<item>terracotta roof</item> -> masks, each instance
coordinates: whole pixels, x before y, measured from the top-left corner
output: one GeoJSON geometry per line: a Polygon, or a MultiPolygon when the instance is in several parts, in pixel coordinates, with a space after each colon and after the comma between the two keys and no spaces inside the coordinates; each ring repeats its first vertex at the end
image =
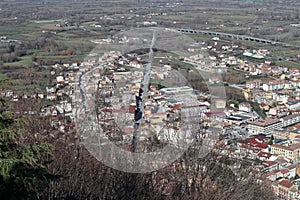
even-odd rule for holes
{"type": "Polygon", "coordinates": [[[291,127],[288,128],[292,129],[299,129],[300,127],[300,123],[298,124],[297,124],[291,127]]]}
{"type": "Polygon", "coordinates": [[[164,116],[168,113],[164,112],[159,112],[161,113],[153,113],[152,116],[164,116]]]}
{"type": "Polygon", "coordinates": [[[279,172],[281,171],[279,170],[273,170],[273,171],[266,174],[265,175],[264,177],[266,178],[274,175],[278,173],[279,172]]]}
{"type": "Polygon", "coordinates": [[[293,115],[289,115],[282,118],[283,122],[284,121],[295,118],[299,116],[300,116],[300,114],[291,114],[293,115]]]}
{"type": "Polygon", "coordinates": [[[264,143],[263,138],[258,136],[254,136],[250,138],[248,138],[243,141],[245,145],[246,144],[254,147],[262,148],[263,149],[268,148],[268,144],[264,143]]]}
{"type": "Polygon", "coordinates": [[[282,157],[278,157],[276,160],[276,162],[281,163],[285,163],[289,161],[287,160],[286,159],[282,157]]]}
{"type": "Polygon", "coordinates": [[[290,182],[286,180],[282,180],[284,181],[279,182],[279,185],[283,186],[287,188],[289,188],[293,186],[294,185],[290,182]]]}
{"type": "Polygon", "coordinates": [[[271,153],[263,152],[259,152],[258,155],[259,157],[263,157],[268,159],[269,158],[273,155],[271,153]]]}
{"type": "Polygon", "coordinates": [[[217,116],[222,117],[226,116],[224,112],[207,112],[204,114],[208,117],[212,117],[217,116]]]}
{"type": "Polygon", "coordinates": [[[283,169],[281,170],[282,174],[286,174],[289,173],[289,170],[285,169],[283,169]]]}
{"type": "Polygon", "coordinates": [[[287,169],[291,170],[297,168],[293,165],[290,165],[286,167],[287,169]]]}
{"type": "Polygon", "coordinates": [[[290,151],[294,151],[298,149],[300,149],[300,143],[296,143],[289,146],[286,146],[278,144],[274,144],[270,147],[272,147],[278,148],[290,151]]]}
{"type": "Polygon", "coordinates": [[[262,163],[265,165],[270,166],[272,166],[278,164],[277,162],[273,161],[266,161],[262,163]]]}

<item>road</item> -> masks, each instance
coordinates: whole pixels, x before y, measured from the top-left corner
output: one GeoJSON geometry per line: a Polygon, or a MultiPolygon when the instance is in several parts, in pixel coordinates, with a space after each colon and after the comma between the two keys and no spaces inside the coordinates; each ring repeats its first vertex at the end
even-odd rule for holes
{"type": "Polygon", "coordinates": [[[229,87],[235,88],[241,90],[243,90],[245,87],[245,85],[240,84],[242,85],[232,84],[228,86],[231,86],[229,87]]]}
{"type": "Polygon", "coordinates": [[[156,38],[156,34],[155,30],[154,30],[151,44],[150,49],[148,60],[148,65],[147,63],[146,69],[144,73],[143,81],[141,87],[143,91],[142,95],[141,110],[143,114],[144,112],[145,101],[144,100],[148,94],[149,83],[150,81],[151,71],[153,59],[153,49],[155,42],[156,38]]]}
{"type": "Polygon", "coordinates": [[[154,55],[153,49],[156,39],[156,32],[154,29],[150,48],[148,60],[146,67],[141,85],[142,92],[140,97],[141,99],[138,103],[137,101],[136,115],[138,111],[140,114],[141,112],[141,118],[136,120],[134,126],[135,131],[134,131],[132,143],[132,151],[135,153],[138,142],[140,127],[141,124],[143,120],[145,105],[145,99],[146,99],[148,95],[148,91],[151,73],[152,64],[153,60],[153,53],[154,55]]]}

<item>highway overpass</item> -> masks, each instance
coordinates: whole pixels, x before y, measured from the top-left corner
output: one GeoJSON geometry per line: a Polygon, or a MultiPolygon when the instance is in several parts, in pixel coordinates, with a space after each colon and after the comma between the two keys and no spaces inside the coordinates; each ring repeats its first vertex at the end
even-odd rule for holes
{"type": "Polygon", "coordinates": [[[208,35],[215,36],[220,36],[230,38],[232,39],[245,40],[262,43],[271,44],[278,44],[279,42],[274,41],[265,39],[248,36],[244,35],[240,35],[227,33],[211,31],[203,30],[184,29],[183,29],[176,29],[177,31],[185,33],[198,34],[208,35]]]}

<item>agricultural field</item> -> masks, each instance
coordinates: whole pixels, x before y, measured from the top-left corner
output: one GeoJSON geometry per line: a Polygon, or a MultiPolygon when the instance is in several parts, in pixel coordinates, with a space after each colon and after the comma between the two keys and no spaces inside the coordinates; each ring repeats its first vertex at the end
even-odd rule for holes
{"type": "MultiPolygon", "coordinates": [[[[144,22],[156,22],[158,27],[200,29],[251,36],[280,41],[299,46],[299,29],[289,26],[299,22],[299,12],[296,8],[299,3],[284,4],[279,2],[275,4],[270,1],[247,1],[243,2],[235,1],[197,1],[193,0],[171,3],[167,1],[135,1],[131,0],[121,1],[110,1],[98,2],[93,0],[88,3],[77,1],[49,1],[29,1],[18,2],[16,7],[13,0],[0,2],[0,36],[19,41],[15,43],[0,43],[3,55],[0,60],[0,73],[5,72],[4,67],[18,67],[18,70],[24,71],[30,69],[34,71],[34,67],[41,66],[50,66],[56,63],[64,63],[81,62],[97,44],[90,42],[96,39],[108,39],[118,32],[134,28],[142,28],[144,22]],[[18,51],[19,47],[23,50],[18,51]]],[[[289,62],[285,63],[279,62],[279,64],[286,64],[290,66],[298,66],[299,60],[299,49],[261,44],[255,42],[230,40],[226,38],[220,38],[220,43],[227,44],[237,44],[256,49],[267,48],[273,53],[275,58],[288,58],[289,62]]],[[[187,35],[198,42],[207,42],[213,38],[209,35],[187,35]]]]}

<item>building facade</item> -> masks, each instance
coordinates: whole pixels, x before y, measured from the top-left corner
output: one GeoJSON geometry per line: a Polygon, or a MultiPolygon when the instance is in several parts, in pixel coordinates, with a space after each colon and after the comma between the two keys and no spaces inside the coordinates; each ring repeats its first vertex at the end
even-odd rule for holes
{"type": "Polygon", "coordinates": [[[300,143],[297,143],[287,146],[279,144],[275,144],[271,146],[271,154],[279,155],[283,156],[288,159],[295,161],[299,159],[300,157],[300,143]]]}
{"type": "Polygon", "coordinates": [[[282,128],[282,121],[278,120],[280,119],[272,118],[268,118],[264,120],[256,120],[248,123],[248,129],[251,134],[271,134],[273,131],[274,130],[282,128]]]}

